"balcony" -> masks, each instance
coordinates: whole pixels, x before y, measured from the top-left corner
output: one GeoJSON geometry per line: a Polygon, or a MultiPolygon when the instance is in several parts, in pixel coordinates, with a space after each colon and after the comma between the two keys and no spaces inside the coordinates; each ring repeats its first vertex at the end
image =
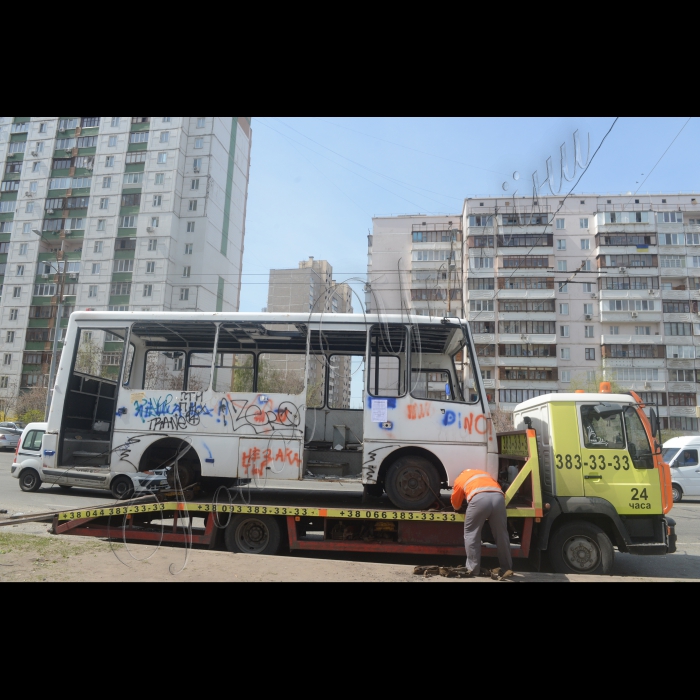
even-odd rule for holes
{"type": "Polygon", "coordinates": [[[500,381],[548,382],[558,382],[558,369],[555,367],[544,367],[542,368],[530,366],[525,366],[509,367],[499,366],[498,373],[498,377],[500,381]]]}
{"type": "Polygon", "coordinates": [[[512,289],[502,290],[499,289],[499,297],[507,296],[509,299],[518,300],[552,300],[556,298],[556,293],[554,289],[536,289],[516,290],[512,289]]]}
{"type": "Polygon", "coordinates": [[[600,317],[600,323],[609,323],[615,325],[626,324],[659,323],[662,319],[662,313],[660,307],[658,310],[650,311],[611,311],[604,309],[601,310],[600,317]]]}
{"type": "Polygon", "coordinates": [[[558,365],[558,360],[556,356],[550,357],[499,357],[497,363],[499,367],[508,367],[516,363],[520,366],[530,369],[537,368],[556,368],[558,365]]]}
{"type": "Polygon", "coordinates": [[[550,255],[527,255],[527,250],[523,250],[524,255],[504,255],[498,259],[498,270],[523,272],[548,270],[554,268],[554,258],[550,255]]]}
{"type": "Polygon", "coordinates": [[[496,294],[495,290],[473,290],[467,289],[467,300],[490,300],[494,299],[496,294]]]}
{"type": "Polygon", "coordinates": [[[664,340],[661,335],[610,335],[606,334],[601,336],[601,346],[608,346],[631,345],[635,346],[664,345],[664,340]]]}
{"type": "MultiPolygon", "coordinates": [[[[691,299],[691,293],[690,290],[678,290],[675,289],[671,290],[661,290],[661,296],[662,300],[675,301],[683,301],[691,299]]],[[[692,298],[700,300],[700,290],[696,297],[692,297],[692,298]]]]}
{"type": "Polygon", "coordinates": [[[557,343],[557,337],[556,333],[548,334],[517,334],[499,333],[499,343],[504,344],[521,344],[525,343],[540,344],[549,344],[553,345],[557,343]]]}
{"type": "MultiPolygon", "coordinates": [[[[651,336],[633,336],[639,338],[644,338],[644,340],[638,344],[623,344],[619,340],[615,343],[602,345],[602,355],[603,359],[665,359],[666,355],[666,347],[659,342],[653,344],[650,342],[651,336]]],[[[661,337],[653,336],[661,342],[661,337]]]]}

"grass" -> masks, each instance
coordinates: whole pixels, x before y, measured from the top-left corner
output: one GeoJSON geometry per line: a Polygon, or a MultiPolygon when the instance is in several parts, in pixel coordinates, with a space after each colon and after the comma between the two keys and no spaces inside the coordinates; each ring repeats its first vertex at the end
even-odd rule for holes
{"type": "Polygon", "coordinates": [[[69,542],[61,538],[9,533],[0,533],[0,555],[23,554],[35,554],[53,561],[60,559],[67,559],[72,556],[78,556],[89,552],[102,550],[105,546],[103,542],[91,541],[69,542]]]}

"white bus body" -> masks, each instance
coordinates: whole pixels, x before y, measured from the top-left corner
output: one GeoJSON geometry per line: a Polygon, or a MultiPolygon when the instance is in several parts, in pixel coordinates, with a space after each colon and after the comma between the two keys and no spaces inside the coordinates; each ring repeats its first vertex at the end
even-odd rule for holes
{"type": "Polygon", "coordinates": [[[103,468],[119,473],[145,472],[172,465],[177,454],[179,483],[198,481],[228,485],[249,481],[258,486],[278,480],[360,480],[371,495],[380,495],[385,488],[397,508],[425,508],[435,500],[435,491],[449,487],[464,468],[483,468],[497,475],[497,445],[470,332],[465,320],[366,315],[77,312],[71,316],[43,446],[44,468],[73,470],[103,468]],[[349,396],[353,386],[357,390],[353,405],[349,396]]]}

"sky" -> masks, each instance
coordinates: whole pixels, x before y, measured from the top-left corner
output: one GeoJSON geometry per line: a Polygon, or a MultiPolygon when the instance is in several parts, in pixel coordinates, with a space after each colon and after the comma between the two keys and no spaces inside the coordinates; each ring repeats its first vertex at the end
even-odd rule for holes
{"type": "MultiPolygon", "coordinates": [[[[481,195],[502,196],[507,192],[531,193],[532,172],[538,171],[542,182],[546,177],[546,159],[551,157],[558,176],[560,145],[566,142],[569,161],[573,163],[573,133],[579,130],[584,160],[590,134],[591,156],[611,130],[574,193],[601,194],[700,192],[700,119],[684,117],[650,118],[619,117],[594,118],[432,118],[254,117],[241,304],[241,312],[257,312],[266,306],[270,268],[294,268],[309,256],[330,261],[337,282],[367,276],[367,235],[372,230],[372,217],[405,214],[461,214],[464,198],[481,195]]],[[[360,283],[352,285],[364,302],[360,283]]],[[[360,313],[360,300],[354,298],[355,311],[360,313]]]]}

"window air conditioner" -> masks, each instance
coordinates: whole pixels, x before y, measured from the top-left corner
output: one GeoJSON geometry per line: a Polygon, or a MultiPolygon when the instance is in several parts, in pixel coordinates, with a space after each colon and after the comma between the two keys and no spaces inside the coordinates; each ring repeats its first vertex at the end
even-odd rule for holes
{"type": "Polygon", "coordinates": [[[32,151],[31,154],[31,156],[35,157],[39,157],[37,156],[39,155],[37,151],[32,151]]]}
{"type": "Polygon", "coordinates": [[[66,129],[64,128],[59,128],[58,131],[58,133],[65,133],[66,131],[66,129]]]}
{"type": "Polygon", "coordinates": [[[585,320],[587,321],[591,321],[592,319],[592,315],[588,314],[585,315],[585,320]]]}
{"type": "Polygon", "coordinates": [[[147,231],[148,233],[152,233],[154,232],[154,228],[152,227],[147,227],[147,231]]]}
{"type": "Polygon", "coordinates": [[[66,153],[71,154],[72,154],[73,149],[71,148],[66,148],[65,151],[66,153]]]}
{"type": "Polygon", "coordinates": [[[619,270],[619,272],[623,274],[627,272],[626,268],[624,267],[620,267],[619,270]]]}
{"type": "Polygon", "coordinates": [[[677,354],[673,354],[673,359],[678,359],[679,357],[680,356],[676,353],[677,354]]]}
{"type": "Polygon", "coordinates": [[[594,293],[592,293],[591,296],[592,299],[596,299],[597,297],[598,296],[594,293]]]}
{"type": "Polygon", "coordinates": [[[193,171],[195,174],[199,174],[200,173],[200,169],[198,168],[194,168],[193,171]]]}
{"type": "Polygon", "coordinates": [[[48,214],[52,214],[56,212],[55,211],[54,209],[48,209],[47,212],[48,214]]]}
{"type": "Polygon", "coordinates": [[[68,277],[70,278],[68,279],[76,279],[78,278],[78,274],[76,273],[69,273],[68,277]]]}
{"type": "Polygon", "coordinates": [[[650,389],[651,388],[651,384],[649,382],[645,382],[644,384],[644,388],[646,389],[650,389]]]}
{"type": "Polygon", "coordinates": [[[634,318],[638,318],[638,313],[636,312],[632,312],[631,317],[634,318]]]}
{"type": "Polygon", "coordinates": [[[654,295],[654,291],[653,289],[649,289],[648,291],[649,295],[654,295]]]}
{"type": "Polygon", "coordinates": [[[31,191],[28,191],[25,193],[26,197],[31,197],[29,198],[33,197],[33,195],[31,191]]]}

